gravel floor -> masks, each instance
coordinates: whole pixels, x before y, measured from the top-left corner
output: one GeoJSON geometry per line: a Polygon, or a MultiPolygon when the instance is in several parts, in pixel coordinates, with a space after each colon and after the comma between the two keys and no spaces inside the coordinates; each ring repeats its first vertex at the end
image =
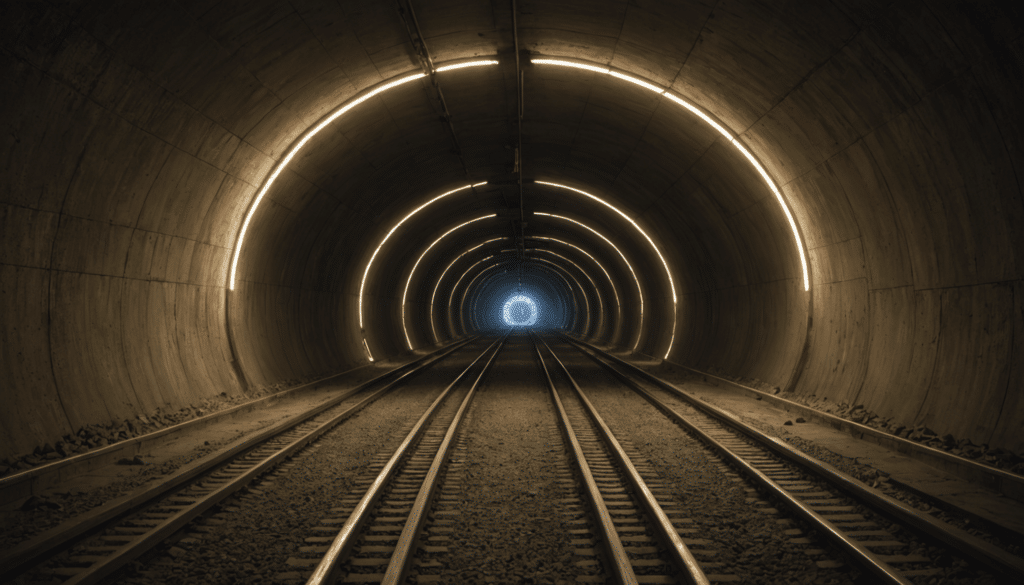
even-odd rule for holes
{"type": "MultiPolygon", "coordinates": [[[[448,547],[419,556],[434,563],[442,584],[520,583],[568,585],[587,573],[570,543],[568,517],[558,501],[580,494],[571,481],[571,467],[544,378],[527,337],[512,337],[482,384],[464,424],[454,466],[441,482],[444,503],[458,519],[431,534],[444,534],[448,547]]],[[[117,575],[119,582],[141,585],[157,583],[302,583],[310,569],[287,564],[340,497],[362,493],[353,483],[377,459],[388,454],[399,444],[415,420],[448,382],[487,345],[474,342],[437,367],[428,370],[351,418],[254,486],[240,493],[117,575]]],[[[618,437],[631,443],[673,489],[703,538],[718,552],[714,562],[722,564],[706,572],[735,574],[745,583],[852,584],[858,573],[848,565],[834,568],[814,562],[834,558],[808,552],[819,544],[799,541],[798,524],[764,511],[759,495],[690,436],[579,353],[561,344],[554,345],[618,437]]],[[[101,490],[54,497],[63,510],[44,507],[21,515],[21,521],[53,525],[74,510],[84,510],[181,464],[172,462],[101,490]]],[[[747,421],[856,477],[871,479],[872,469],[757,421],[747,421]]],[[[18,524],[5,519],[3,538],[16,542],[18,524]]],[[[920,583],[964,583],[968,580],[920,580],[920,583]]],[[[215,444],[202,447],[208,453],[219,446],[215,444]]]]}
{"type": "MultiPolygon", "coordinates": [[[[14,506],[6,506],[0,513],[0,549],[7,550],[32,537],[105,503],[128,494],[148,483],[174,472],[183,466],[206,456],[238,440],[247,434],[261,429],[275,420],[272,410],[242,416],[253,422],[248,427],[242,422],[235,425],[239,430],[220,435],[220,438],[201,442],[196,440],[197,447],[185,451],[171,447],[177,453],[166,458],[159,455],[160,447],[155,447],[141,455],[147,464],[140,466],[116,466],[115,472],[107,468],[96,470],[101,473],[126,475],[109,481],[100,487],[86,487],[86,482],[72,481],[65,487],[50,490],[25,502],[16,502],[14,506]],[[153,464],[155,451],[160,462],[153,464]]],[[[393,364],[384,367],[359,369],[345,376],[343,383],[319,386],[293,399],[299,403],[312,402],[314,392],[319,396],[353,387],[392,368],[393,364]]],[[[238,401],[225,401],[218,407],[227,408],[235,405],[238,401]]]]}
{"type": "Polygon", "coordinates": [[[218,584],[227,583],[275,583],[301,577],[286,563],[339,498],[353,491],[352,481],[367,467],[375,455],[388,453],[399,444],[410,427],[442,389],[484,347],[480,344],[470,344],[439,365],[431,368],[375,402],[305,449],[291,461],[287,473],[277,473],[222,505],[219,512],[205,518],[185,531],[177,542],[166,543],[121,573],[121,582],[140,585],[156,583],[218,584]]]}
{"type": "Polygon", "coordinates": [[[542,372],[530,345],[521,337],[512,337],[480,388],[463,431],[465,449],[460,453],[466,462],[466,471],[458,484],[460,494],[458,524],[447,554],[430,556],[445,565],[441,582],[450,584],[511,583],[563,584],[572,582],[578,573],[573,563],[573,549],[565,536],[567,528],[556,501],[566,490],[556,483],[559,475],[568,473],[568,462],[542,372]]]}
{"type": "Polygon", "coordinates": [[[789,522],[779,522],[780,517],[762,512],[752,501],[760,499],[745,482],[723,467],[722,462],[652,406],[602,370],[596,369],[592,361],[561,344],[556,351],[619,439],[629,440],[674,488],[676,494],[700,530],[701,538],[712,541],[719,554],[715,560],[724,565],[705,572],[734,574],[749,584],[766,585],[779,583],[840,584],[853,583],[850,568],[820,569],[814,561],[833,558],[808,555],[806,550],[819,547],[791,542],[794,538],[783,531],[796,528],[789,522]]]}

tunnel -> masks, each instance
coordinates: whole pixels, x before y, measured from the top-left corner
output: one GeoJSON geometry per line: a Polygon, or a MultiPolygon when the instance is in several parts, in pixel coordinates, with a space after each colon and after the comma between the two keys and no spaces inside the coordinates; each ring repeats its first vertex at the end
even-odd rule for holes
{"type": "Polygon", "coordinates": [[[0,10],[4,134],[0,250],[4,407],[0,409],[0,457],[18,456],[80,429],[227,396],[255,396],[367,364],[402,360],[469,336],[530,324],[635,355],[755,384],[794,399],[813,397],[862,407],[903,424],[1019,453],[1024,450],[1024,263],[1024,205],[1020,188],[1024,166],[1024,49],[1020,8],[1012,3],[843,0],[837,2],[480,0],[248,2],[4,2],[0,10]]]}

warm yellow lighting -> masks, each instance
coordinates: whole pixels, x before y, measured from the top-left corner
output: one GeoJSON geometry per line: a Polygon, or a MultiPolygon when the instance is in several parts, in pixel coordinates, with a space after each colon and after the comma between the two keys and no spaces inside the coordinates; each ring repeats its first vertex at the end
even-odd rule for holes
{"type": "Polygon", "coordinates": [[[530,63],[537,64],[546,64],[581,69],[605,74],[609,73],[609,69],[603,67],[574,62],[555,59],[532,59],[530,63]]]}
{"type": "Polygon", "coordinates": [[[662,95],[674,102],[680,105],[699,117],[704,121],[711,126],[731,142],[733,139],[731,133],[703,112],[688,102],[668,92],[664,92],[662,95]]]}
{"type": "Polygon", "coordinates": [[[485,273],[502,265],[503,264],[494,264],[494,265],[486,267],[474,276],[468,284],[461,298],[459,308],[460,326],[464,335],[466,331],[464,320],[464,313],[463,308],[469,291],[472,287],[473,283],[485,273]]]}
{"type": "Polygon", "coordinates": [[[437,334],[434,322],[434,314],[433,310],[434,302],[439,287],[446,274],[459,259],[477,249],[489,243],[501,240],[508,239],[503,237],[499,237],[488,240],[469,249],[459,255],[446,267],[437,280],[431,296],[430,305],[430,318],[433,336],[434,336],[435,344],[439,343],[440,339],[437,334]]]}
{"type": "MultiPolygon", "coordinates": [[[[532,260],[547,263],[558,268],[563,271],[574,281],[584,297],[586,317],[584,328],[585,333],[590,331],[590,324],[589,301],[585,291],[573,274],[565,270],[555,263],[542,258],[532,258],[532,260]]],[[[601,314],[603,319],[603,304],[598,290],[592,279],[576,264],[567,258],[556,253],[546,250],[535,249],[530,251],[535,251],[546,252],[555,255],[572,264],[590,280],[594,291],[598,298],[601,314]]]]}
{"type": "Polygon", "coordinates": [[[611,70],[607,73],[618,78],[629,82],[654,92],[660,95],[664,93],[663,89],[651,84],[634,77],[611,70]]]}
{"type": "Polygon", "coordinates": [[[374,362],[374,359],[371,352],[366,339],[364,337],[362,340],[363,345],[367,355],[370,362],[374,362]]]}
{"type": "MultiPolygon", "coordinates": [[[[677,304],[677,297],[672,276],[666,261],[655,243],[639,225],[626,214],[614,206],[600,198],[584,191],[568,186],[550,182],[542,181],[535,181],[536,183],[569,190],[585,196],[596,202],[602,204],[616,213],[632,225],[649,243],[661,261],[668,279],[673,300],[673,307],[672,330],[668,346],[666,350],[664,359],[667,359],[674,342],[678,309],[677,304]]],[[[639,337],[636,343],[639,344],[639,337]]]]}
{"type": "Polygon", "coordinates": [[[639,297],[640,313],[640,327],[637,334],[637,344],[639,343],[640,335],[640,330],[642,327],[644,315],[644,299],[642,289],[638,278],[631,264],[620,249],[606,237],[596,230],[580,222],[565,216],[555,214],[540,212],[534,212],[534,215],[549,217],[570,222],[589,231],[604,241],[615,250],[626,265],[630,271],[637,288],[639,297]]]}
{"type": "Polygon", "coordinates": [[[500,62],[496,60],[476,60],[478,61],[473,61],[442,66],[435,69],[435,72],[442,72],[465,68],[492,65],[496,65],[500,62]]]}
{"type": "Polygon", "coordinates": [[[437,201],[458,192],[487,183],[485,182],[462,186],[444,193],[433,198],[418,207],[408,214],[401,220],[393,226],[387,234],[381,241],[374,251],[364,270],[361,282],[358,300],[359,326],[361,330],[364,324],[363,311],[363,299],[366,280],[375,258],[383,246],[395,231],[404,223],[413,216],[423,209],[437,201]]]}
{"type": "MultiPolygon", "coordinates": [[[[778,203],[782,208],[790,225],[802,265],[804,290],[809,292],[809,276],[808,263],[799,230],[789,207],[775,183],[760,164],[751,154],[731,133],[705,113],[679,96],[673,95],[665,89],[622,73],[610,70],[609,68],[570,61],[555,59],[531,59],[532,63],[583,69],[599,73],[605,73],[638,85],[665,97],[695,114],[725,137],[734,147],[738,149],[757,170],[776,197],[778,203]]],[[[665,355],[666,360],[674,342],[675,320],[674,318],[672,337],[665,355]]],[[[673,303],[677,304],[676,292],[672,285],[673,303]]]]}
{"type": "Polygon", "coordinates": [[[452,228],[443,234],[427,247],[417,260],[411,270],[408,277],[403,291],[401,304],[402,326],[409,349],[414,350],[406,323],[406,304],[407,294],[413,277],[417,267],[427,253],[438,243],[444,238],[460,228],[478,221],[491,218],[496,217],[496,214],[489,214],[467,221],[452,228]]]}
{"type": "Polygon", "coordinates": [[[234,290],[236,278],[237,264],[248,227],[255,212],[264,197],[279,175],[295,156],[315,135],[356,106],[383,92],[411,81],[425,77],[424,73],[417,73],[400,78],[396,80],[378,85],[359,97],[349,101],[330,114],[305,134],[289,151],[280,161],[265,181],[253,202],[250,206],[238,235],[232,260],[229,281],[229,290],[234,290]]]}
{"type": "Polygon", "coordinates": [[[809,277],[808,264],[804,251],[801,238],[794,218],[788,206],[774,182],[769,176],[763,167],[743,145],[733,138],[732,143],[748,160],[757,170],[765,181],[769,186],[776,197],[777,201],[784,211],[795,238],[799,254],[802,264],[802,271],[805,291],[809,291],[809,277]]]}
{"type": "MultiPolygon", "coordinates": [[[[568,280],[562,275],[560,271],[553,270],[542,266],[537,266],[537,268],[544,270],[548,270],[562,280],[569,294],[569,297],[572,303],[572,316],[573,318],[570,330],[575,330],[577,324],[579,319],[579,312],[578,307],[572,287],[568,280]]],[[[518,252],[518,250],[514,250],[513,251],[518,252]]]]}
{"type": "Polygon", "coordinates": [[[483,262],[496,257],[497,256],[493,254],[476,262],[464,271],[456,281],[451,290],[447,306],[448,309],[449,325],[454,331],[454,324],[451,318],[451,310],[454,294],[464,277],[477,266],[483,262]]]}
{"type": "Polygon", "coordinates": [[[618,293],[613,280],[600,262],[590,254],[581,248],[570,243],[556,238],[539,236],[527,236],[527,239],[550,241],[554,242],[573,248],[591,259],[602,271],[606,276],[612,288],[616,301],[616,306],[619,307],[621,306],[618,293]]]}

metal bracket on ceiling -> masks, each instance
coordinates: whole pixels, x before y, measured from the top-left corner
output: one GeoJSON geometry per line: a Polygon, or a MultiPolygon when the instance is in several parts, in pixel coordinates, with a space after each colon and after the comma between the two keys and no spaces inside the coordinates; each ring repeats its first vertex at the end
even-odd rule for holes
{"type": "Polygon", "coordinates": [[[452,120],[452,116],[447,106],[444,95],[436,76],[436,69],[425,40],[420,29],[412,4],[412,0],[405,0],[404,7],[402,0],[398,0],[397,5],[399,14],[405,26],[412,45],[420,61],[420,65],[434,89],[441,109],[440,120],[446,127],[453,143],[452,153],[458,157],[466,175],[470,175],[452,120]]]}

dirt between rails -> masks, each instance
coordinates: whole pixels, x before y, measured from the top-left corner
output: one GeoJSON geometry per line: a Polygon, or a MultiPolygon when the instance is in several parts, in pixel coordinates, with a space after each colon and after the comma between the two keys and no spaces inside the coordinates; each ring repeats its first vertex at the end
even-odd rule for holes
{"type": "Polygon", "coordinates": [[[445,565],[440,583],[451,584],[517,583],[548,585],[567,585],[583,572],[574,565],[574,550],[567,537],[569,528],[556,500],[563,489],[556,484],[560,472],[568,469],[568,458],[558,429],[556,414],[546,388],[546,382],[527,339],[512,337],[478,391],[464,428],[466,471],[461,481],[460,514],[447,554],[432,557],[445,565]]]}
{"type": "Polygon", "coordinates": [[[288,471],[275,471],[216,507],[217,512],[205,516],[121,571],[109,581],[135,585],[165,584],[214,585],[240,583],[305,582],[303,576],[287,565],[287,559],[295,554],[339,498],[353,492],[353,480],[364,471],[376,455],[394,450],[417,419],[451,379],[484,348],[471,344],[439,365],[429,368],[371,404],[303,450],[286,464],[288,471]]]}
{"type": "Polygon", "coordinates": [[[619,440],[629,440],[669,484],[699,531],[699,538],[713,542],[709,548],[719,551],[713,562],[722,563],[722,567],[709,569],[705,573],[734,575],[750,585],[774,585],[780,583],[824,585],[852,584],[855,570],[847,566],[836,569],[821,569],[814,562],[832,557],[811,557],[805,551],[808,546],[789,542],[793,538],[783,532],[798,526],[776,522],[781,518],[760,511],[747,500],[757,499],[746,482],[725,474],[718,459],[663,414],[594,364],[591,360],[566,346],[553,347],[619,440]]]}

